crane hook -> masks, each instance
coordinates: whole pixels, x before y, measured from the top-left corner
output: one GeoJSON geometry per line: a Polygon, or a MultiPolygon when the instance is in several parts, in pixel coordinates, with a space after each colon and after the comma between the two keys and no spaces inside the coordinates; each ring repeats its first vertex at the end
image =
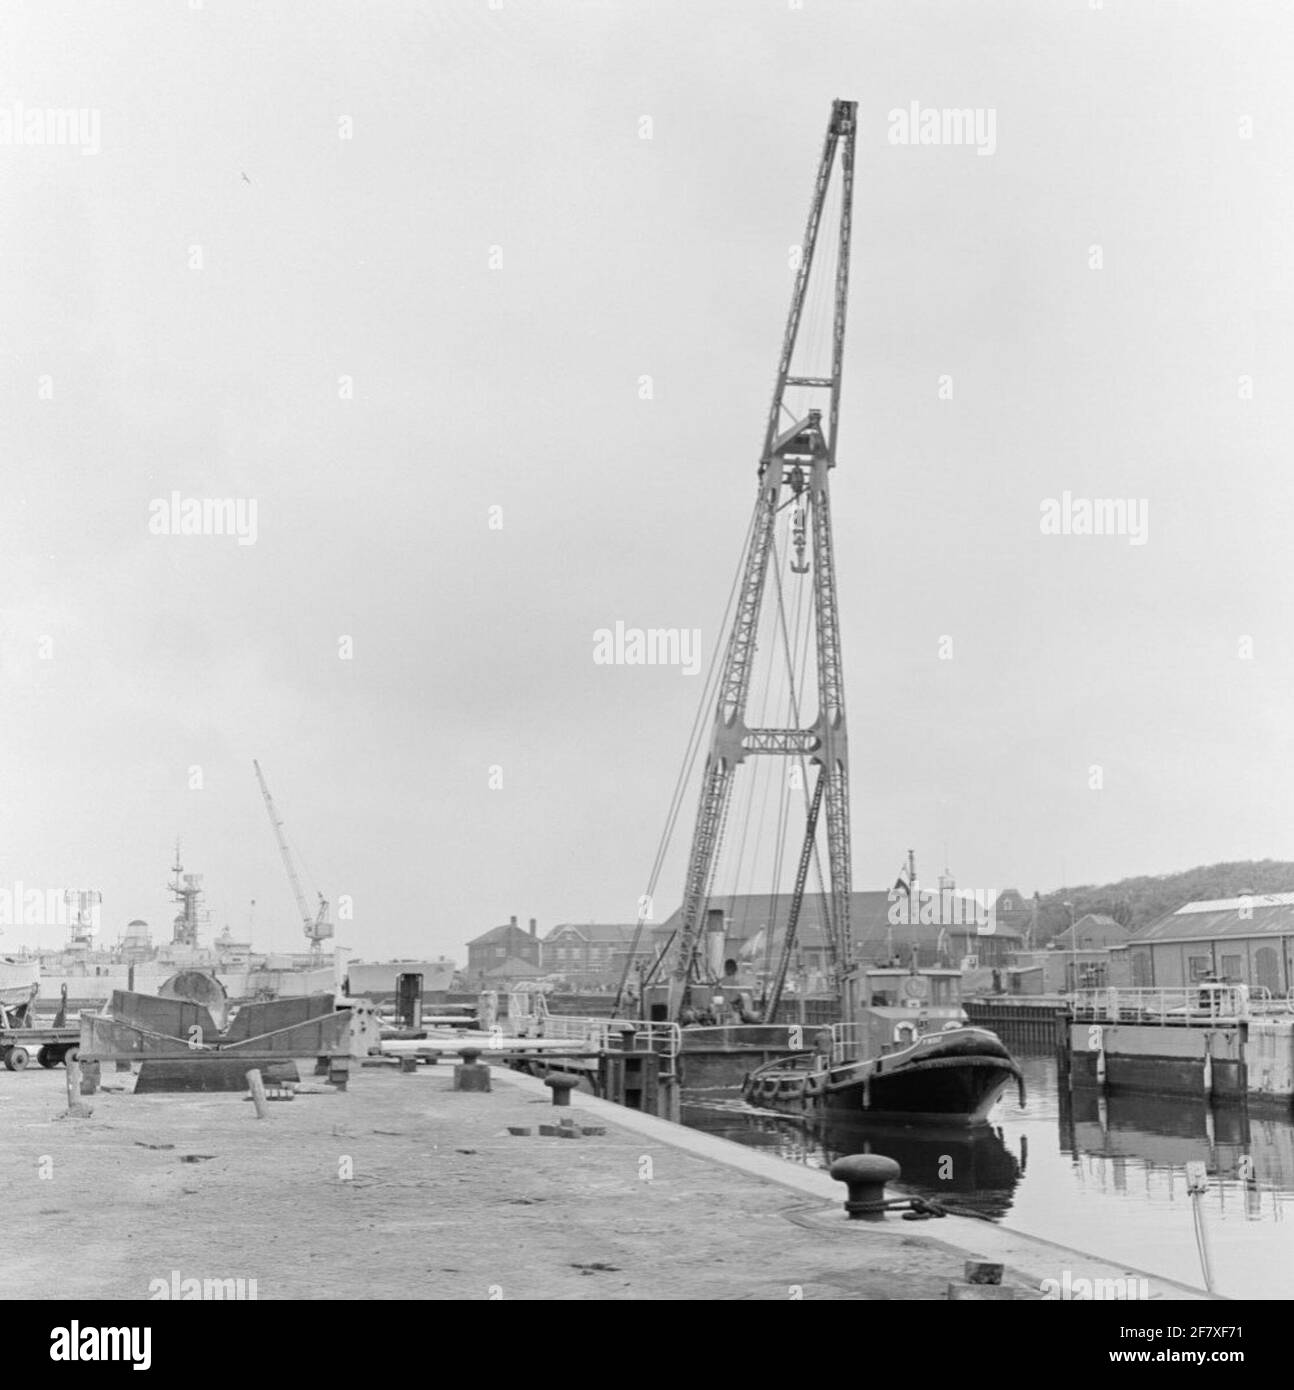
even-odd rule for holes
{"type": "Polygon", "coordinates": [[[802,574],[809,572],[809,566],[805,558],[805,553],[807,540],[805,508],[803,500],[797,495],[792,518],[792,540],[795,550],[795,558],[790,565],[791,573],[802,574]]]}

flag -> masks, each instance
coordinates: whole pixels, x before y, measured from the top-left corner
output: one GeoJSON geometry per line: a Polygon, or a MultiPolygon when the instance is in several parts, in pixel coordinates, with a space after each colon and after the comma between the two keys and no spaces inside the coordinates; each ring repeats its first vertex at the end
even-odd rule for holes
{"type": "Polygon", "coordinates": [[[911,897],[911,890],[909,885],[901,870],[891,891],[891,893],[899,891],[911,897]]]}

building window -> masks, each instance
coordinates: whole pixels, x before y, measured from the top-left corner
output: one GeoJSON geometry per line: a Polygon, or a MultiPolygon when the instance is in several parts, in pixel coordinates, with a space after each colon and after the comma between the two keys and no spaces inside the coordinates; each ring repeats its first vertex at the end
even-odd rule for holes
{"type": "Polygon", "coordinates": [[[1197,982],[1203,979],[1211,973],[1212,965],[1211,957],[1207,955],[1195,955],[1188,957],[1189,978],[1191,982],[1197,982]]]}
{"type": "Polygon", "coordinates": [[[1224,980],[1232,982],[1239,982],[1242,978],[1242,965],[1243,957],[1239,955],[1222,955],[1221,960],[1221,974],[1224,980]]]}

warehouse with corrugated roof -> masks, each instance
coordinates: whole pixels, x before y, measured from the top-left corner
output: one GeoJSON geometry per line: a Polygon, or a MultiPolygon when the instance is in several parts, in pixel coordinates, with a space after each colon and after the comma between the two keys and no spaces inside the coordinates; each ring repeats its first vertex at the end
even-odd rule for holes
{"type": "Polygon", "coordinates": [[[1179,987],[1212,977],[1246,985],[1256,992],[1266,991],[1273,997],[1289,997],[1294,976],[1294,892],[1191,902],[1135,931],[1122,950],[1127,952],[1127,982],[1135,987],[1179,987]]]}

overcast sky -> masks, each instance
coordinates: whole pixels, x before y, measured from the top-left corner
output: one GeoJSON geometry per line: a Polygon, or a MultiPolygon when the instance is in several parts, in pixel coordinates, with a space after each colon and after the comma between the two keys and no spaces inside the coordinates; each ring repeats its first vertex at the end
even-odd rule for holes
{"type": "MultiPolygon", "coordinates": [[[[671,3],[177,4],[4,4],[0,86],[0,301],[4,306],[0,583],[0,886],[99,887],[107,937],[138,915],[169,936],[165,883],[175,837],[206,884],[214,919],[272,949],[303,944],[250,761],[259,758],[312,882],[355,905],[339,939],[361,956],[447,952],[500,920],[633,920],[703,679],[674,668],[595,664],[593,633],[606,626],[699,628],[707,664],[754,495],[754,469],[814,170],[833,97],[859,101],[854,267],[834,504],[851,734],[855,887],[887,887],[909,845],[930,874],[947,859],[961,884],[1034,890],[1241,857],[1294,857],[1291,424],[1294,17],[1281,7],[1227,3],[671,3]],[[256,502],[256,540],[150,531],[150,502],[173,495],[256,502]],[[1042,534],[1039,509],[1068,490],[1074,498],[1145,499],[1147,537],[1042,534]],[[996,147],[893,145],[891,111],[912,106],[993,111],[996,147]],[[94,111],[98,137],[82,146],[18,143],[19,106],[94,111]]],[[[665,912],[678,901],[686,824],[659,887],[665,912]]],[[[28,923],[2,939],[56,944],[61,928],[28,923]]]]}

